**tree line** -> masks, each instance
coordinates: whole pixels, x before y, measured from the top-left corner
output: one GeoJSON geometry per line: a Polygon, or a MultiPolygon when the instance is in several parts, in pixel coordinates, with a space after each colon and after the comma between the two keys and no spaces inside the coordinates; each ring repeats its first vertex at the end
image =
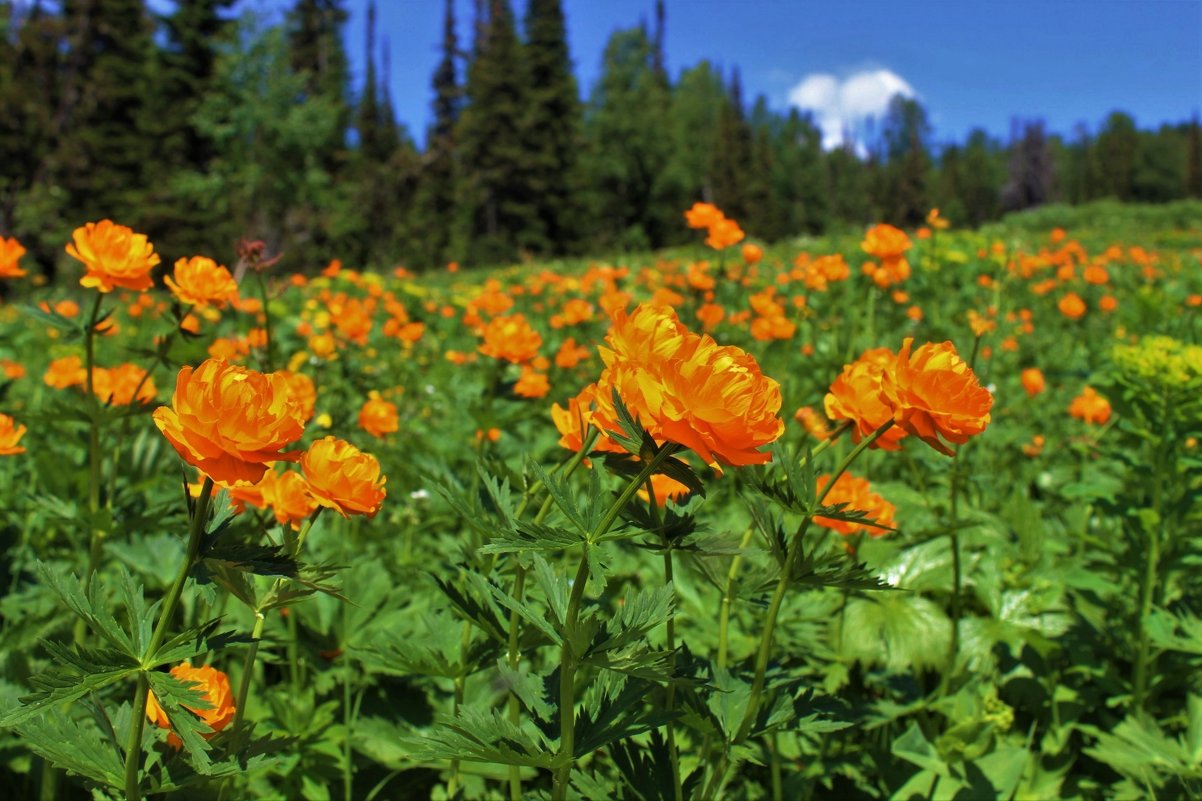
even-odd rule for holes
{"type": "Polygon", "coordinates": [[[262,239],[300,270],[336,258],[358,266],[426,268],[447,263],[492,264],[527,258],[664,247],[690,240],[679,215],[696,200],[712,201],[763,241],[878,221],[914,226],[935,206],[954,223],[974,225],[1048,201],[1082,202],[1102,197],[1155,202],[1202,196],[1202,134],[1197,120],[1141,131],[1128,113],[1113,112],[1094,130],[1082,124],[1068,136],[1048,132],[1040,120],[1017,120],[1007,142],[976,129],[960,142],[935,142],[925,109],[917,100],[896,97],[868,140],[827,151],[814,119],[795,108],[783,111],[744,97],[738,70],[722,71],[706,60],[670,75],[664,58],[665,16],[661,1],[651,22],[615,31],[605,46],[601,76],[582,98],[573,72],[561,0],[528,0],[520,22],[508,0],[476,0],[470,26],[462,31],[447,0],[440,59],[431,81],[433,118],[420,146],[390,105],[388,50],[370,7],[366,28],[367,71],[361,86],[353,88],[343,36],[349,16],[341,0],[296,0],[278,22],[230,15],[234,0],[178,0],[167,14],[153,15],[143,0],[71,0],[20,3],[0,0],[0,231],[18,237],[49,273],[71,228],[107,216],[146,232],[165,254],[229,254],[238,238],[262,239]]]}

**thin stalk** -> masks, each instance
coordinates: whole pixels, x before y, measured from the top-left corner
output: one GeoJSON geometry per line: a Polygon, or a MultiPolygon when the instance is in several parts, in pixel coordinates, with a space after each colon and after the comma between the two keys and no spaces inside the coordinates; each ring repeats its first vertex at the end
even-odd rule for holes
{"type": "Polygon", "coordinates": [[[641,487],[667,458],[675,452],[678,446],[667,442],[644,466],[640,472],[627,486],[588,537],[582,548],[582,555],[570,596],[565,618],[561,651],[560,692],[560,746],[558,760],[562,765],[555,770],[552,794],[553,801],[562,801],[566,799],[571,770],[574,762],[574,734],[575,676],[577,657],[572,644],[588,577],[589,559],[589,547],[600,540],[610,529],[622,511],[641,487]]]}
{"type": "MultiPolygon", "coordinates": [[[[102,481],[101,468],[100,419],[100,405],[95,395],[95,331],[104,295],[98,291],[88,318],[85,334],[85,389],[89,420],[88,471],[88,507],[92,518],[89,536],[89,558],[84,580],[86,588],[90,589],[92,578],[98,566],[105,536],[105,532],[97,526],[100,508],[100,493],[102,481]]],[[[74,640],[77,645],[82,644],[87,632],[85,621],[80,617],[76,622],[73,630],[74,640]]]]}
{"type": "Polygon", "coordinates": [[[717,666],[724,669],[727,665],[729,620],[733,601],[736,580],[742,560],[742,552],[747,548],[755,530],[750,526],[744,534],[740,544],[740,552],[733,557],[729,571],[720,611],[719,628],[719,639],[717,659],[717,666]]]}
{"type": "MultiPolygon", "coordinates": [[[[342,602],[342,628],[344,640],[342,657],[343,663],[343,712],[344,734],[342,762],[342,775],[344,791],[344,801],[353,801],[354,767],[353,763],[352,742],[354,719],[351,701],[351,667],[349,654],[345,648],[345,639],[348,635],[349,621],[349,604],[342,602]]],[[[448,793],[450,798],[454,794],[448,793]]]]}
{"type": "MultiPolygon", "coordinates": [[[[1136,710],[1142,710],[1147,700],[1149,669],[1153,660],[1151,656],[1147,622],[1153,607],[1157,588],[1162,537],[1164,506],[1163,500],[1164,446],[1163,441],[1156,453],[1154,474],[1152,484],[1152,505],[1157,523],[1148,530],[1145,570],[1142,582],[1137,632],[1136,658],[1134,672],[1134,693],[1133,700],[1136,710]]],[[[1168,417],[1168,403],[1166,398],[1164,418],[1168,417]]]]}
{"type": "MultiPolygon", "coordinates": [[[[758,714],[763,692],[775,625],[801,551],[800,545],[812,520],[808,515],[802,522],[798,530],[789,542],[785,561],[768,609],[761,635],[752,687],[744,715],[733,741],[736,745],[745,741],[758,714]]],[[[817,500],[821,504],[842,475],[858,456],[894,425],[894,420],[888,420],[869,437],[862,440],[848,455],[839,466],[817,500]]],[[[715,798],[725,780],[725,775],[729,762],[729,751],[722,754],[706,788],[703,797],[707,799],[715,798]]]]}
{"type": "Polygon", "coordinates": [[[949,687],[959,653],[960,639],[960,622],[962,615],[962,589],[963,579],[961,549],[957,522],[959,479],[959,459],[960,453],[959,448],[953,458],[950,480],[949,521],[949,533],[953,572],[953,578],[951,604],[951,631],[946,670],[942,684],[942,690],[945,694],[949,687]]]}
{"type": "MultiPolygon", "coordinates": [[[[189,572],[198,557],[213,489],[213,480],[206,477],[199,497],[194,507],[184,561],[162,605],[160,615],[150,641],[143,655],[144,666],[158,650],[166,636],[189,572]]],[[[132,718],[125,762],[125,785],[127,801],[141,801],[140,777],[142,742],[149,688],[147,672],[144,667],[139,673],[131,712],[132,718]]]]}
{"type": "MultiPolygon", "coordinates": [[[[508,662],[510,669],[516,671],[520,663],[519,641],[520,629],[517,611],[511,611],[508,645],[508,662]]],[[[522,801],[522,792],[520,767],[512,764],[509,768],[510,801],[522,801]]],[[[523,600],[526,571],[522,565],[518,564],[515,570],[513,597],[520,602],[523,600]]],[[[511,692],[508,701],[509,720],[516,726],[520,724],[521,707],[517,694],[511,692]]]]}
{"type": "MultiPolygon", "coordinates": [[[[670,659],[670,669],[674,674],[675,662],[675,595],[672,549],[672,545],[661,532],[660,536],[664,549],[663,553],[664,581],[665,585],[671,586],[673,591],[673,607],[668,616],[666,623],[666,645],[672,655],[670,659]]],[[[674,801],[682,801],[683,793],[674,721],[669,720],[666,725],[666,736],[672,774],[674,801]]],[[[658,530],[661,525],[661,517],[651,478],[648,477],[645,484],[648,494],[648,504],[653,526],[658,530]]],[[[666,689],[665,711],[672,714],[675,703],[675,685],[670,681],[666,689]]]]}
{"type": "Polygon", "coordinates": [[[782,769],[779,751],[779,739],[778,734],[775,730],[771,735],[770,750],[770,769],[771,795],[772,801],[782,801],[782,769]]]}
{"type": "Polygon", "coordinates": [[[269,302],[266,281],[261,270],[256,269],[255,273],[258,280],[259,293],[263,309],[264,319],[265,344],[266,358],[265,365],[268,373],[275,372],[272,327],[272,319],[269,307],[269,302]]]}

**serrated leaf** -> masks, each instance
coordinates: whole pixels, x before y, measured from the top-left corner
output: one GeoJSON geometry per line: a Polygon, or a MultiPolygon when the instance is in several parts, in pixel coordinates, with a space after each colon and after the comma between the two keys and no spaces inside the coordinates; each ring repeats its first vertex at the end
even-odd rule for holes
{"type": "Polygon", "coordinates": [[[415,759],[446,760],[453,759],[548,769],[556,767],[555,749],[542,733],[531,725],[521,726],[514,725],[499,711],[465,707],[455,716],[441,716],[429,730],[423,733],[421,739],[406,743],[415,759]]]}
{"type": "Polygon", "coordinates": [[[36,691],[21,698],[22,705],[6,712],[0,719],[0,727],[13,726],[28,719],[42,710],[59,704],[71,702],[138,672],[140,668],[138,661],[118,650],[78,647],[73,650],[48,640],[44,645],[54,661],[54,666],[32,677],[30,681],[36,691]]]}
{"type": "Polygon", "coordinates": [[[82,726],[67,714],[54,714],[27,721],[19,726],[18,730],[29,749],[59,768],[92,780],[102,785],[118,788],[124,787],[124,770],[121,756],[101,732],[82,726]]]}

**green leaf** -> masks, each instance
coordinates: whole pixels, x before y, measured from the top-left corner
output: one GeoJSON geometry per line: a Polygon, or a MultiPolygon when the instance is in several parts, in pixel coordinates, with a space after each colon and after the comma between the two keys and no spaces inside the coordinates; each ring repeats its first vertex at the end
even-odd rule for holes
{"type": "Polygon", "coordinates": [[[939,756],[934,746],[926,739],[917,723],[912,722],[906,731],[892,743],[890,750],[892,754],[911,763],[942,777],[949,777],[948,767],[939,756]]]}
{"type": "Polygon", "coordinates": [[[556,766],[555,749],[542,733],[529,724],[520,727],[513,724],[499,711],[463,707],[457,716],[441,716],[434,725],[419,738],[406,744],[415,759],[440,760],[460,759],[470,761],[550,769],[556,766]]]}
{"type": "Polygon", "coordinates": [[[107,786],[121,789],[124,785],[124,769],[121,755],[101,732],[92,727],[82,725],[66,714],[54,714],[30,720],[19,726],[18,730],[29,749],[59,768],[107,786]]]}
{"type": "Polygon", "coordinates": [[[140,668],[138,661],[124,652],[110,649],[95,649],[78,646],[73,650],[48,640],[44,645],[56,664],[47,670],[32,677],[29,681],[37,691],[21,698],[22,706],[7,711],[0,719],[0,727],[9,727],[23,722],[42,710],[58,704],[71,702],[138,672],[140,668]]]}
{"type": "Polygon", "coordinates": [[[493,538],[476,552],[483,554],[508,553],[519,553],[531,551],[560,551],[581,544],[586,538],[578,532],[556,527],[524,521],[517,521],[514,529],[493,538]]]}
{"type": "Polygon", "coordinates": [[[202,735],[212,733],[211,729],[190,710],[209,710],[213,706],[205,699],[198,683],[180,681],[168,673],[149,670],[146,675],[149,680],[151,690],[170,721],[172,729],[182,741],[184,750],[190,758],[193,766],[199,773],[207,775],[211,771],[212,762],[209,755],[209,745],[202,735]]]}
{"type": "Polygon", "coordinates": [[[613,674],[603,674],[577,716],[573,754],[578,759],[616,740],[632,737],[661,726],[678,717],[678,713],[670,713],[647,708],[646,695],[660,690],[656,685],[641,680],[629,680],[613,674]]]}

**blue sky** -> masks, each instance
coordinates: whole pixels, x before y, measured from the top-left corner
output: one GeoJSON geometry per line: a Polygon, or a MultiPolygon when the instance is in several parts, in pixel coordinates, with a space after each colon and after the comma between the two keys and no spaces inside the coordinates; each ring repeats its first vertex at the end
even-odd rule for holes
{"type": "MultiPolygon", "coordinates": [[[[1184,120],[1202,110],[1202,0],[846,0],[667,0],[667,59],[671,75],[706,58],[727,69],[739,66],[748,100],[764,93],[774,108],[785,109],[791,102],[809,107],[832,139],[898,89],[916,95],[928,109],[937,142],[960,140],[976,125],[1004,139],[1015,116],[1044,119],[1053,132],[1068,133],[1080,122],[1095,128],[1111,109],[1127,110],[1143,128],[1184,120]]],[[[378,0],[378,36],[389,38],[391,49],[391,92],[400,119],[420,142],[430,115],[430,78],[439,56],[443,0],[378,0]]],[[[572,59],[585,97],[597,79],[604,44],[613,30],[653,19],[654,0],[564,0],[572,59]]],[[[357,82],[363,76],[366,0],[345,0],[351,16],[345,35],[357,82]]],[[[461,45],[467,44],[471,19],[471,0],[455,0],[461,45]]],[[[526,0],[513,0],[519,20],[524,16],[526,0]]],[[[268,5],[277,9],[287,4],[275,0],[268,5]]]]}

